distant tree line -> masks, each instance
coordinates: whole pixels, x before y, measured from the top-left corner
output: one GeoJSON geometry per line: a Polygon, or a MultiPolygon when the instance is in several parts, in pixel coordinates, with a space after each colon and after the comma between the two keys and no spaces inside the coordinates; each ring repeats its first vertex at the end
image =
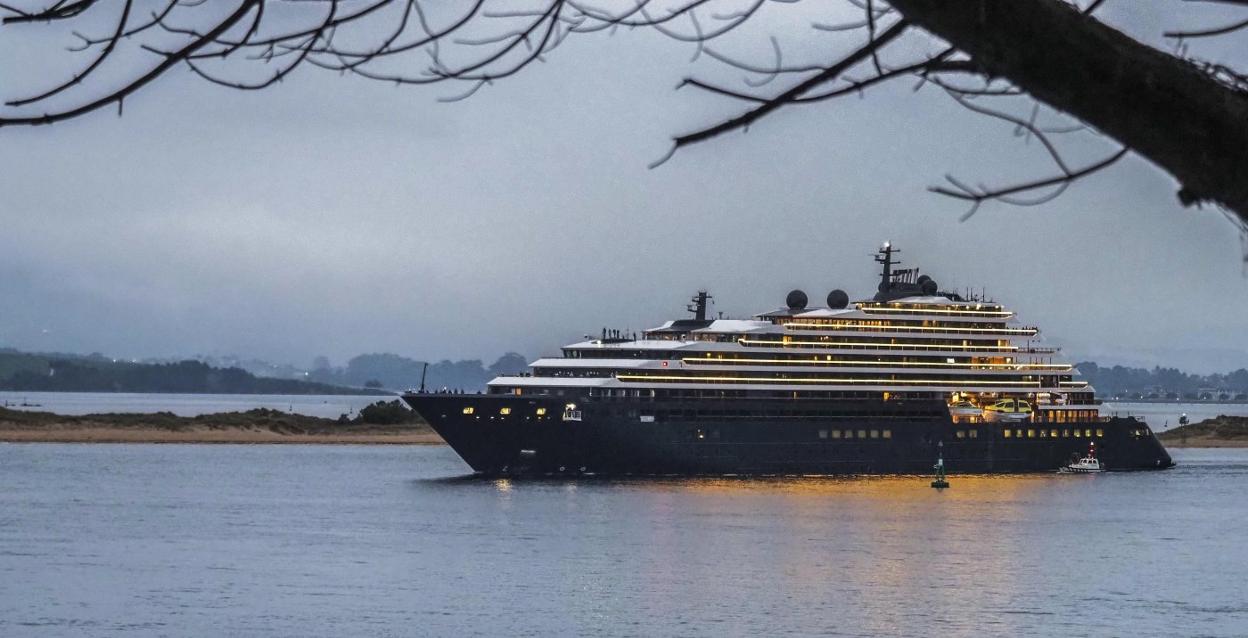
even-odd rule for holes
{"type": "MultiPolygon", "coordinates": [[[[302,379],[262,377],[236,367],[216,367],[196,360],[156,363],[117,361],[98,354],[89,355],[30,353],[0,348],[0,391],[37,391],[277,394],[381,394],[382,389],[401,390],[419,387],[425,362],[391,353],[363,354],[350,359],[344,367],[331,366],[324,357],[317,357],[317,368],[304,374],[302,379]]],[[[1102,396],[1142,400],[1248,400],[1248,368],[1202,376],[1167,367],[1142,368],[1098,365],[1094,362],[1079,362],[1077,368],[1102,396]]],[[[499,375],[523,373],[528,370],[526,357],[511,351],[487,366],[479,359],[429,362],[425,380],[427,390],[483,391],[488,381],[499,375]]]]}
{"type": "Polygon", "coordinates": [[[98,355],[85,356],[25,353],[4,349],[0,354],[0,390],[19,391],[120,392],[168,393],[271,394],[311,394],[376,393],[324,384],[291,379],[261,378],[239,368],[217,368],[202,362],[191,360],[167,363],[142,363],[112,360],[98,355]]]}
{"type": "Polygon", "coordinates": [[[1151,369],[1119,366],[1100,366],[1093,362],[1081,362],[1076,365],[1085,380],[1089,381],[1102,396],[1136,399],[1157,400],[1248,400],[1248,369],[1240,369],[1227,373],[1218,373],[1203,375],[1186,373],[1174,368],[1155,367],[1151,369]]]}
{"type": "MultiPolygon", "coordinates": [[[[307,374],[308,380],[328,384],[361,387],[386,388],[394,390],[402,390],[420,387],[424,362],[390,353],[361,354],[349,360],[345,367],[331,367],[323,357],[318,357],[316,369],[307,374]]],[[[425,378],[425,387],[432,390],[448,389],[474,392],[483,390],[490,379],[503,374],[517,374],[528,370],[526,357],[510,351],[488,366],[478,359],[456,361],[446,360],[429,363],[425,378]]]]}
{"type": "MultiPolygon", "coordinates": [[[[246,360],[250,371],[237,366],[216,365],[202,359],[174,361],[119,361],[99,354],[31,353],[0,347],[0,390],[27,391],[289,394],[382,394],[387,390],[403,390],[420,386],[424,362],[391,353],[363,354],[350,359],[344,367],[333,367],[325,357],[317,357],[312,371],[305,371],[257,360],[246,360]]],[[[528,370],[525,356],[510,351],[487,366],[479,359],[429,362],[424,385],[432,390],[482,391],[489,380],[499,375],[520,373],[528,370]]],[[[235,356],[227,361],[244,361],[235,356]]]]}

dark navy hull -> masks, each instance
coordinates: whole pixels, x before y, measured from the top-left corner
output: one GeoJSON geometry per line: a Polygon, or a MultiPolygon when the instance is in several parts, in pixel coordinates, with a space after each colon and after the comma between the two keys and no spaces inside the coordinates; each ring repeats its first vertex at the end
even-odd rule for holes
{"type": "Polygon", "coordinates": [[[508,395],[408,394],[403,397],[476,472],[487,475],[590,473],[600,475],[797,475],[930,474],[939,450],[950,473],[1006,473],[1051,472],[1087,452],[1092,441],[1104,465],[1112,471],[1165,469],[1174,465],[1168,453],[1144,423],[1131,418],[1086,422],[954,423],[942,402],[845,400],[628,401],[591,401],[582,397],[533,397],[508,395]],[[568,403],[574,404],[581,420],[566,420],[564,414],[568,403]]]}

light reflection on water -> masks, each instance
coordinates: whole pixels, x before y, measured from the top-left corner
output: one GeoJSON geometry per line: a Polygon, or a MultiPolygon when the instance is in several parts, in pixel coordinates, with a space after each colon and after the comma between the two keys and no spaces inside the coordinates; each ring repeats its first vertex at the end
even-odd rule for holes
{"type": "Polygon", "coordinates": [[[463,477],[464,465],[446,448],[300,446],[0,445],[0,636],[28,635],[694,635],[1243,635],[1248,619],[1243,522],[1248,519],[1248,450],[1175,450],[1179,468],[1163,472],[1085,476],[951,476],[952,488],[937,492],[918,476],[845,479],[498,480],[463,477]]]}

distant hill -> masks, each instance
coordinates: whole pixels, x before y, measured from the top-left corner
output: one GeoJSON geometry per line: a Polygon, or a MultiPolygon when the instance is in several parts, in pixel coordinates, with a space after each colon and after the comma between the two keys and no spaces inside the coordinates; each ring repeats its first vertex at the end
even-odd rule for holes
{"type": "MultiPolygon", "coordinates": [[[[308,375],[309,380],[324,383],[355,386],[372,386],[400,390],[415,388],[420,385],[424,362],[390,353],[362,354],[349,360],[345,367],[324,367],[311,371],[308,375]]],[[[427,388],[435,390],[445,388],[472,392],[484,390],[487,382],[494,377],[504,374],[514,374],[528,370],[527,361],[522,355],[513,352],[505,354],[488,367],[480,360],[441,361],[429,363],[425,383],[427,388]]]]}
{"type": "Polygon", "coordinates": [[[1155,367],[1151,369],[1119,366],[1102,366],[1092,362],[1079,362],[1076,366],[1085,380],[1093,385],[1101,397],[1140,400],[1188,400],[1243,401],[1248,400],[1248,369],[1239,369],[1231,372],[1203,375],[1186,373],[1174,368],[1155,367]]]}
{"type": "Polygon", "coordinates": [[[141,363],[117,361],[98,355],[85,356],[55,353],[26,353],[4,348],[0,353],[0,390],[21,391],[184,393],[249,394],[386,394],[373,388],[364,390],[325,383],[289,379],[261,378],[238,368],[220,368],[192,360],[168,363],[141,363]]]}

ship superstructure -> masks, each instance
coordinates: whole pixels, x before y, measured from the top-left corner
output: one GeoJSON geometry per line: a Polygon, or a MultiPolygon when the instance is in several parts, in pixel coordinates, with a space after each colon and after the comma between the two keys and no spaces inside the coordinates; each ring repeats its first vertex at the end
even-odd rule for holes
{"type": "Polygon", "coordinates": [[[491,473],[537,468],[547,472],[664,473],[842,473],[923,471],[936,456],[925,449],[947,440],[946,459],[951,471],[1022,471],[1057,468],[1081,439],[1117,439],[1120,430],[1152,451],[1148,459],[1123,465],[1169,467],[1171,460],[1142,421],[1101,418],[1093,390],[1070,364],[1056,359],[1057,349],[1043,344],[1037,327],[1022,324],[1005,305],[981,298],[942,291],[932,277],[899,267],[894,247],[886,243],[875,256],[882,269],[875,296],[851,303],[845,291],[833,290],[822,307],[810,307],[807,295],[798,289],[787,294],[784,307],[743,319],[710,318],[708,293],[700,291],[688,306],[693,318],[671,320],[636,336],[604,329],[600,337],[563,347],[561,356],[535,360],[530,374],[498,377],[472,406],[473,395],[459,395],[459,403],[432,395],[409,395],[408,400],[453,445],[469,431],[453,424],[507,421],[534,426],[546,422],[575,425],[575,432],[547,432],[528,447],[504,430],[499,443],[506,451],[478,464],[471,457],[492,449],[489,439],[472,436],[461,453],[476,470],[491,473]],[[1017,444],[1044,441],[1032,460],[1010,458],[1024,451],[1017,444]]]}

